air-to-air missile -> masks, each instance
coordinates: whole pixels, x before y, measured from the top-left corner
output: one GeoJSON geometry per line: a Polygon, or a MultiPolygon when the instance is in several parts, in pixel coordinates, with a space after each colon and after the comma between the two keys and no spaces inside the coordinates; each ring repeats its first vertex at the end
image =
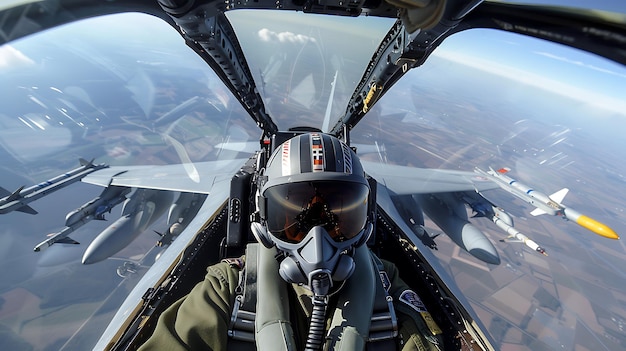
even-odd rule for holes
{"type": "Polygon", "coordinates": [[[100,195],[73,211],[68,213],[66,217],[65,228],[58,233],[50,234],[47,239],[35,246],[34,251],[38,252],[47,248],[56,243],[78,244],[78,242],[68,237],[68,235],[85,224],[92,220],[104,220],[105,213],[110,213],[113,207],[126,200],[126,196],[132,189],[125,187],[109,186],[103,190],[100,195]]]}
{"type": "Polygon", "coordinates": [[[511,169],[503,168],[496,171],[491,168],[489,171],[484,171],[476,167],[474,171],[490,179],[506,191],[537,208],[530,213],[533,215],[548,214],[561,217],[565,219],[573,221],[579,225],[601,236],[613,239],[619,239],[619,235],[612,229],[606,225],[580,213],[562,204],[563,198],[569,192],[567,188],[562,189],[555,193],[549,196],[515,180],[505,174],[511,169]]]}
{"type": "Polygon", "coordinates": [[[537,243],[520,232],[513,226],[513,221],[509,214],[502,209],[494,206],[492,209],[493,211],[493,215],[491,219],[495,224],[509,235],[506,239],[501,239],[502,242],[509,241],[515,241],[523,243],[527,246],[532,250],[547,256],[546,250],[537,244],[537,243]]]}
{"type": "Polygon", "coordinates": [[[80,180],[89,174],[97,170],[108,167],[106,164],[93,164],[93,161],[88,161],[81,158],[80,161],[81,166],[75,169],[28,188],[21,187],[11,193],[5,189],[0,187],[0,196],[4,196],[0,200],[0,214],[5,214],[14,211],[18,211],[31,214],[38,214],[32,207],[28,206],[29,203],[80,180]]]}
{"type": "Polygon", "coordinates": [[[499,241],[519,242],[523,243],[532,250],[547,256],[546,250],[527,236],[523,234],[514,227],[513,220],[510,215],[501,208],[495,205],[478,193],[471,194],[465,193],[462,199],[474,212],[473,218],[480,217],[484,217],[489,219],[499,228],[508,234],[507,238],[499,241]]]}

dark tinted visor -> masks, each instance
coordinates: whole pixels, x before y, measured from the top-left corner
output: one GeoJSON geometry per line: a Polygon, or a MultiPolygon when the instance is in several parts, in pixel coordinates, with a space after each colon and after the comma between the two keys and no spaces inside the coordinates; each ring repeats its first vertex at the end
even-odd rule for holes
{"type": "Polygon", "coordinates": [[[300,242],[314,226],[322,226],[335,241],[343,241],[353,238],[364,228],[367,218],[369,188],[365,184],[349,182],[317,181],[315,182],[306,182],[282,184],[266,189],[263,195],[266,199],[267,228],[270,233],[281,240],[292,243],[300,242]]]}

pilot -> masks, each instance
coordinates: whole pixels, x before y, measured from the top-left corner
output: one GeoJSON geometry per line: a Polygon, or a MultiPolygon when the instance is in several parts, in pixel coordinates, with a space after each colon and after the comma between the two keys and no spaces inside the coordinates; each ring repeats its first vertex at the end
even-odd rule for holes
{"type": "Polygon", "coordinates": [[[373,204],[370,197],[370,188],[361,164],[353,150],[337,138],[320,133],[307,133],[296,136],[276,148],[259,178],[257,200],[258,217],[250,228],[259,243],[248,244],[245,257],[225,260],[208,268],[204,281],[197,284],[190,293],[163,312],[152,335],[139,350],[366,350],[444,350],[441,332],[417,294],[400,279],[397,268],[391,263],[380,259],[365,245],[373,230],[373,204]]]}

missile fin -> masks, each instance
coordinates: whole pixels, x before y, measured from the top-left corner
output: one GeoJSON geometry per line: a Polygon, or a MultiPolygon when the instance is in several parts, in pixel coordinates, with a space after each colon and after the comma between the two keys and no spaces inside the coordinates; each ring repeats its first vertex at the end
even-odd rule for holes
{"type": "Polygon", "coordinates": [[[537,208],[532,211],[529,213],[533,216],[537,216],[542,215],[548,213],[539,208],[537,208]]]}
{"type": "Polygon", "coordinates": [[[561,204],[564,198],[567,194],[569,191],[569,189],[568,188],[564,188],[550,195],[549,197],[556,202],[560,204],[561,204]]]}
{"type": "Polygon", "coordinates": [[[523,241],[516,238],[512,235],[511,235],[504,239],[500,239],[500,242],[515,243],[523,243],[523,241]]]}
{"type": "Polygon", "coordinates": [[[55,241],[55,243],[72,244],[76,244],[74,245],[80,244],[80,243],[74,240],[69,237],[65,237],[55,241]]]}
{"type": "Polygon", "coordinates": [[[96,159],[90,159],[92,160],[88,161],[83,158],[79,158],[79,162],[81,166],[86,166],[84,167],[89,168],[93,166],[93,161],[96,159]]]}
{"type": "Polygon", "coordinates": [[[9,195],[8,191],[3,188],[1,189],[3,190],[2,193],[6,193],[8,195],[6,199],[7,202],[13,201],[17,200],[23,196],[20,196],[20,192],[23,190],[24,186],[20,186],[19,188],[9,195]]]}
{"type": "Polygon", "coordinates": [[[17,211],[25,213],[34,215],[38,214],[38,211],[37,211],[31,207],[27,205],[25,205],[15,210],[17,211]]]}
{"type": "MultiPolygon", "coordinates": [[[[5,189],[0,186],[0,196],[2,196],[2,202],[7,203],[14,201],[16,201],[21,198],[20,192],[23,190],[24,186],[21,186],[16,190],[12,193],[5,189]]],[[[25,213],[30,214],[34,215],[39,213],[27,204],[15,210],[25,213]]]]}

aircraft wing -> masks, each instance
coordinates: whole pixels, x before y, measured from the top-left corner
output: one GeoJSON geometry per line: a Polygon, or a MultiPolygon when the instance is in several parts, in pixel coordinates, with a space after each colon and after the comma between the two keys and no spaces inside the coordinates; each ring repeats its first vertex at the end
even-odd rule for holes
{"type": "Polygon", "coordinates": [[[119,186],[148,189],[163,190],[208,194],[211,190],[214,183],[221,180],[229,179],[248,159],[235,159],[231,160],[200,162],[191,164],[155,165],[139,166],[117,166],[106,168],[90,174],[82,179],[83,182],[106,187],[111,186],[119,186]]]}
{"type": "Polygon", "coordinates": [[[379,182],[398,195],[437,193],[459,192],[470,191],[482,191],[500,188],[497,184],[472,172],[438,169],[431,169],[411,167],[378,163],[374,162],[362,161],[365,171],[379,182]]]}

